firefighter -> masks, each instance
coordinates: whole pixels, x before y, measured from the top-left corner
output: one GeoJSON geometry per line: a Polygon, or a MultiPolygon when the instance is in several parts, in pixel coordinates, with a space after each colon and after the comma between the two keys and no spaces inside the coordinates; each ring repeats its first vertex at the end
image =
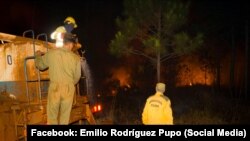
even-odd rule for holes
{"type": "Polygon", "coordinates": [[[64,25],[62,26],[57,27],[55,31],[51,34],[51,39],[56,40],[56,47],[62,47],[63,45],[63,37],[65,33],[71,33],[74,28],[77,28],[77,26],[76,22],[74,18],[70,16],[68,16],[64,21],[64,25]]]}
{"type": "Polygon", "coordinates": [[[71,110],[75,91],[75,87],[80,79],[81,73],[81,66],[80,57],[73,53],[72,49],[76,43],[77,39],[76,36],[70,33],[65,33],[64,39],[64,43],[63,47],[59,48],[51,49],[45,54],[37,50],[35,54],[36,56],[35,61],[37,69],[43,70],[48,68],[49,70],[50,85],[49,86],[47,104],[47,124],[69,124],[71,110]]]}
{"type": "Polygon", "coordinates": [[[146,103],[143,110],[142,117],[142,123],[146,125],[156,125],[163,124],[172,125],[173,123],[173,117],[172,112],[171,103],[170,99],[166,96],[164,95],[165,89],[165,84],[163,83],[157,83],[156,86],[156,93],[153,95],[147,98],[146,103]]]}

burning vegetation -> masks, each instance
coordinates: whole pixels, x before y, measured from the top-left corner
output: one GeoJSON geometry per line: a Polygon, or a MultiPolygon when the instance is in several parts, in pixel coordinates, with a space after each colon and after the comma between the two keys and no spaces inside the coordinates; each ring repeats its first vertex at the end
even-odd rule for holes
{"type": "Polygon", "coordinates": [[[119,85],[122,86],[127,86],[129,87],[131,83],[131,78],[130,71],[127,69],[129,68],[121,67],[117,69],[113,69],[112,71],[112,75],[111,79],[114,80],[119,80],[119,85]]]}
{"type": "Polygon", "coordinates": [[[213,84],[214,80],[214,75],[213,75],[208,67],[208,66],[201,64],[200,60],[195,56],[188,56],[186,57],[181,59],[179,66],[181,66],[180,67],[177,78],[176,86],[181,87],[179,86],[184,86],[201,85],[207,85],[209,86],[213,84]]]}

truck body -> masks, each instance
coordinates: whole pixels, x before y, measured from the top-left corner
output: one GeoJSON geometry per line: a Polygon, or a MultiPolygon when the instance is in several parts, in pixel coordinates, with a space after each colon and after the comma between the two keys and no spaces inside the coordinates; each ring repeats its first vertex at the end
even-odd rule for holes
{"type": "MultiPolygon", "coordinates": [[[[19,36],[3,33],[0,32],[0,103],[0,141],[11,140],[22,140],[26,138],[26,129],[27,125],[37,124],[42,125],[46,125],[46,111],[47,95],[49,83],[49,79],[48,70],[40,71],[35,67],[34,58],[35,51],[38,50],[45,52],[55,47],[55,43],[48,42],[46,34],[40,34],[35,37],[33,30],[28,30],[23,33],[23,36],[19,36]]],[[[84,92],[80,89],[86,89],[86,87],[77,84],[70,120],[70,124],[81,124],[85,123],[92,124],[96,124],[90,105],[88,101],[87,94],[81,94],[80,91],[84,92]]],[[[86,78],[83,73],[81,78],[82,82],[86,78]]]]}

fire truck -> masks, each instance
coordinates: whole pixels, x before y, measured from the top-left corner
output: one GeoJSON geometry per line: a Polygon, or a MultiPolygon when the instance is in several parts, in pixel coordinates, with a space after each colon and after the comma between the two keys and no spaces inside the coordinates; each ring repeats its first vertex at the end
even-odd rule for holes
{"type": "MultiPolygon", "coordinates": [[[[48,42],[47,35],[43,33],[36,35],[33,30],[28,30],[23,32],[23,36],[19,36],[0,32],[0,105],[0,117],[4,118],[8,114],[7,124],[3,119],[0,129],[0,140],[7,140],[5,136],[10,130],[4,130],[11,127],[14,131],[15,140],[26,140],[26,131],[27,125],[46,125],[46,111],[47,95],[49,83],[49,79],[48,70],[40,71],[35,67],[34,58],[35,51],[38,50],[45,52],[55,47],[55,43],[48,42]]],[[[83,94],[82,89],[86,89],[87,82],[85,74],[82,74],[81,80],[83,84],[78,83],[76,87],[76,92],[74,98],[70,119],[70,124],[96,124],[91,105],[88,100],[87,93],[83,94]]],[[[86,59],[81,55],[82,60],[86,59]]]]}

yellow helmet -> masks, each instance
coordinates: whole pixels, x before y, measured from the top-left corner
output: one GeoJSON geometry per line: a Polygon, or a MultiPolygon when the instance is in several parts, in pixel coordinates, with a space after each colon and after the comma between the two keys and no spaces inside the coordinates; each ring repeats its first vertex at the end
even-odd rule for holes
{"type": "Polygon", "coordinates": [[[74,18],[70,16],[68,17],[64,20],[64,24],[65,23],[73,24],[74,28],[77,28],[77,25],[74,18]]]}

